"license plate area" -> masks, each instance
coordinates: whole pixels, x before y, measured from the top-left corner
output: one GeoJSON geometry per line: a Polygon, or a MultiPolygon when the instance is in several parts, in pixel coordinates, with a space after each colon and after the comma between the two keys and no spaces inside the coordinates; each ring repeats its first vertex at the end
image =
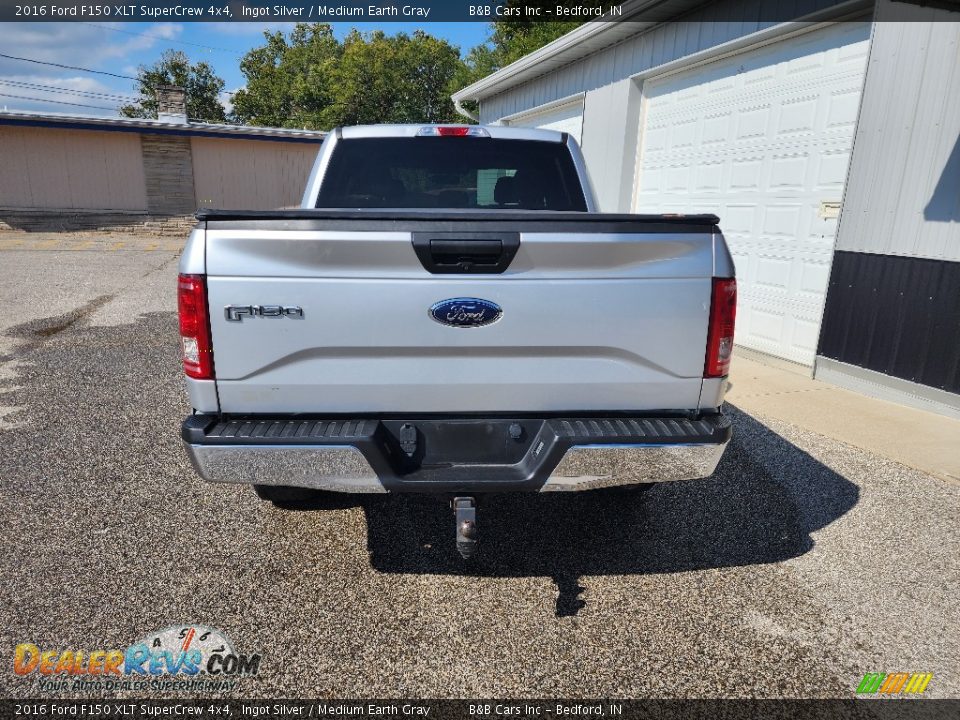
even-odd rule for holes
{"type": "Polygon", "coordinates": [[[478,420],[464,419],[439,421],[423,420],[384,420],[383,425],[393,446],[399,448],[405,471],[409,472],[421,468],[455,465],[513,465],[520,462],[526,455],[533,438],[537,436],[543,425],[543,420],[519,419],[478,420]]]}

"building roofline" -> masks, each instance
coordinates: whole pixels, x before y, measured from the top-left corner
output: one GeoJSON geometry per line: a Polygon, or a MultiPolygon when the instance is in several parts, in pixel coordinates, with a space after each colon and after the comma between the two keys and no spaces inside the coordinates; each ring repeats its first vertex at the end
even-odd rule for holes
{"type": "Polygon", "coordinates": [[[194,122],[174,123],[151,119],[129,118],[117,118],[77,115],[12,111],[0,111],[0,124],[71,129],[111,131],[141,132],[208,137],[239,138],[293,142],[321,142],[327,133],[320,131],[194,122]]]}
{"type": "MultiPolygon", "coordinates": [[[[648,22],[636,20],[626,21],[640,13],[664,4],[667,0],[628,0],[621,5],[623,14],[615,20],[603,20],[608,14],[597,20],[589,21],[533,52],[464,88],[452,94],[453,103],[482,99],[502,92],[514,86],[545,73],[557,66],[567,64],[596,51],[595,44],[585,47],[585,41],[603,39],[606,45],[611,45],[661,22],[666,18],[658,16],[648,22]],[[542,68],[544,61],[555,60],[552,68],[542,68]]],[[[678,7],[676,2],[670,3],[676,8],[669,15],[676,15],[702,3],[704,0],[698,0],[690,3],[690,7],[678,7]]]]}
{"type": "MultiPolygon", "coordinates": [[[[468,101],[481,101],[601,51],[631,37],[644,33],[665,22],[678,19],[705,5],[708,0],[628,0],[621,4],[622,15],[609,21],[609,14],[588,22],[546,45],[451,95],[456,109],[462,114],[470,116],[461,103],[468,101]]],[[[846,17],[854,17],[873,6],[875,0],[834,0],[831,5],[802,16],[781,21],[785,23],[836,21],[846,17]]]]}

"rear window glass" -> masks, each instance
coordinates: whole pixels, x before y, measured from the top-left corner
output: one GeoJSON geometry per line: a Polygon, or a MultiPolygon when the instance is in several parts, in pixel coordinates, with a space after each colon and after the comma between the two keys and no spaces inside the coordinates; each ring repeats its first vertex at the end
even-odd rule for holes
{"type": "Polygon", "coordinates": [[[571,155],[565,144],[553,142],[464,137],[425,137],[421,138],[361,138],[341,140],[336,147],[324,176],[316,206],[321,208],[473,208],[586,211],[585,200],[571,155]]]}

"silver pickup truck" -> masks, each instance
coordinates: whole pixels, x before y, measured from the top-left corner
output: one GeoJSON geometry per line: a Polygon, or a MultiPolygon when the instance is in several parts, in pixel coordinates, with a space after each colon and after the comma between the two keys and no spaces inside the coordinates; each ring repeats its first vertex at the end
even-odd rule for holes
{"type": "Polygon", "coordinates": [[[572,491],[706,477],[712,474],[731,435],[730,420],[720,413],[732,347],[736,294],[734,266],[714,215],[622,215],[597,213],[581,153],[567,133],[502,127],[393,125],[337,129],[323,143],[299,209],[270,211],[202,210],[181,258],[179,282],[180,330],[187,387],[194,412],[181,426],[186,449],[198,473],[208,481],[251,484],[261,497],[283,506],[322,497],[322,493],[442,493],[452,497],[458,550],[469,557],[477,542],[476,499],[486,493],[572,491]]]}

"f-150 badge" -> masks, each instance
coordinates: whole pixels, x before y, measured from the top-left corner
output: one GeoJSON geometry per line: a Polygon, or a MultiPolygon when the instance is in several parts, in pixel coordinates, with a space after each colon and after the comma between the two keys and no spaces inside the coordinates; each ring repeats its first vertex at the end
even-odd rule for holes
{"type": "Polygon", "coordinates": [[[454,327],[467,328],[478,327],[491,324],[500,319],[502,315],[501,307],[490,301],[477,298],[462,297],[443,300],[436,303],[429,309],[429,315],[436,321],[442,324],[454,327]]]}
{"type": "Polygon", "coordinates": [[[243,306],[231,305],[225,306],[225,316],[228,321],[241,322],[246,317],[282,318],[280,317],[295,318],[303,318],[303,309],[298,306],[264,305],[247,305],[243,306]]]}

